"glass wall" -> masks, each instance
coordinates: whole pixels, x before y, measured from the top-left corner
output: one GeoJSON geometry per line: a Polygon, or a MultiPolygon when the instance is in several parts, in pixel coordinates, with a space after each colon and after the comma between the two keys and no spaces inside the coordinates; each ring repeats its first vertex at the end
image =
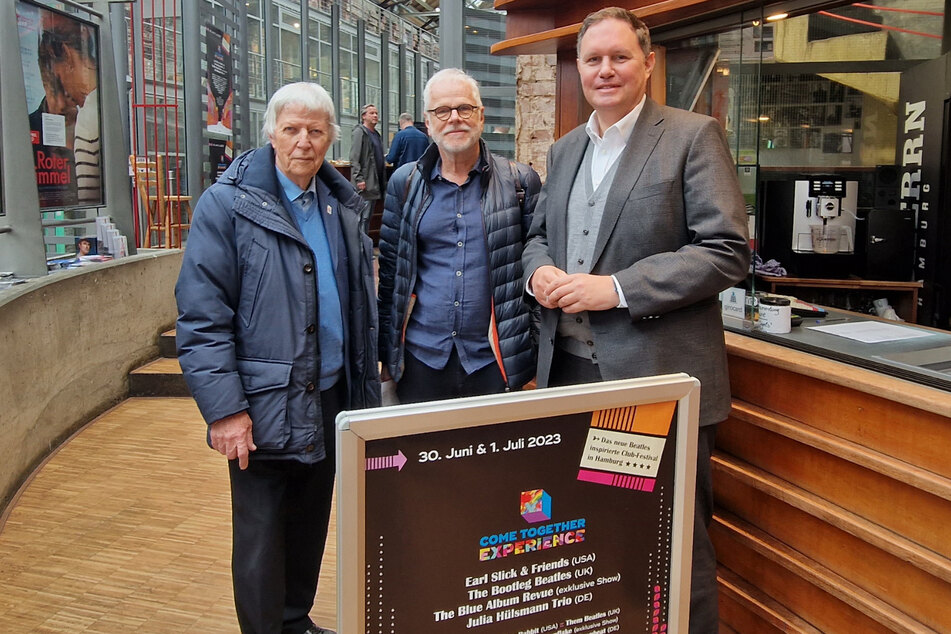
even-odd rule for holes
{"type": "MultiPolygon", "coordinates": [[[[422,30],[400,17],[366,0],[307,0],[306,22],[303,18],[303,0],[251,0],[246,2],[247,20],[247,37],[235,40],[247,42],[249,110],[247,114],[236,111],[237,118],[247,116],[250,146],[258,146],[266,142],[259,133],[268,96],[281,86],[305,78],[326,87],[337,104],[342,139],[330,151],[330,158],[344,160],[348,157],[352,128],[359,123],[359,111],[364,102],[377,104],[381,117],[378,129],[387,142],[398,129],[397,121],[400,113],[407,110],[419,117],[418,82],[414,73],[417,55],[424,70],[419,80],[423,82],[438,68],[439,49],[435,35],[422,30]],[[264,33],[266,24],[271,34],[264,33]]],[[[213,9],[211,0],[205,0],[205,4],[213,9]]],[[[235,154],[247,148],[235,147],[235,154]]]]}
{"type": "MultiPolygon", "coordinates": [[[[711,115],[722,123],[733,151],[747,204],[757,268],[750,280],[750,289],[773,288],[776,275],[799,284],[794,293],[802,299],[859,312],[877,312],[872,300],[883,298],[896,305],[902,298],[889,288],[896,282],[923,284],[917,307],[906,307],[900,318],[949,328],[949,299],[944,291],[951,274],[928,247],[951,236],[951,227],[928,221],[927,214],[939,211],[907,198],[922,172],[909,171],[909,163],[932,162],[935,178],[926,187],[933,193],[944,184],[941,144],[949,129],[942,100],[929,101],[918,69],[943,62],[941,50],[945,0],[871,0],[863,4],[821,7],[773,20],[763,13],[738,15],[735,20],[721,21],[716,31],[654,32],[654,42],[666,56],[667,104],[711,115]],[[926,153],[904,139],[919,124],[915,117],[927,102],[934,139],[926,153]],[[869,288],[826,288],[829,280],[877,282],[869,288]]],[[[946,74],[936,67],[932,75],[947,95],[946,74]]]]}
{"type": "Polygon", "coordinates": [[[514,158],[515,142],[516,58],[512,56],[495,56],[490,53],[490,46],[496,42],[505,39],[505,16],[501,12],[465,9],[465,70],[479,81],[482,100],[485,108],[485,124],[483,138],[491,151],[509,158],[514,158]]]}

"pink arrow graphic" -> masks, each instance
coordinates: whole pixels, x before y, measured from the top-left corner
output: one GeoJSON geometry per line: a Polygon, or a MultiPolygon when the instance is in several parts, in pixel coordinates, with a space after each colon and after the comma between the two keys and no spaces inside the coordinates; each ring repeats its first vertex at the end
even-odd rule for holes
{"type": "Polygon", "coordinates": [[[408,460],[399,449],[396,455],[373,458],[366,458],[366,470],[369,471],[396,467],[400,472],[408,460]]]}

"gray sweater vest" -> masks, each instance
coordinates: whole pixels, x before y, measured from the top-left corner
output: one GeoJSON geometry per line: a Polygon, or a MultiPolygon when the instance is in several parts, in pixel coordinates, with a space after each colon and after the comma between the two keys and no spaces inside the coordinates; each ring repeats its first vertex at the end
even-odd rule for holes
{"type": "MultiPolygon", "coordinates": [[[[615,161],[595,190],[591,178],[591,163],[593,152],[593,144],[589,142],[587,146],[582,164],[577,173],[569,196],[566,227],[567,233],[567,273],[590,273],[593,264],[592,260],[607,197],[616,174],[619,161],[615,161]]],[[[598,363],[587,311],[572,314],[560,313],[557,330],[558,338],[556,342],[561,349],[573,355],[598,363]]]]}

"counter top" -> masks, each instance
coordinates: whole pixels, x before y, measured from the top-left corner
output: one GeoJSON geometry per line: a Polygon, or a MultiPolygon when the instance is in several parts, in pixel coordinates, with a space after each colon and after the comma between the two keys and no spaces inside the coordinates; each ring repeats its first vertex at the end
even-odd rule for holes
{"type": "MultiPolygon", "coordinates": [[[[728,328],[725,336],[729,354],[757,361],[777,368],[821,378],[827,382],[881,397],[951,418],[951,374],[946,374],[944,379],[910,367],[905,367],[880,357],[900,349],[927,349],[929,345],[939,348],[951,345],[951,333],[924,328],[935,335],[908,341],[877,344],[864,344],[799,326],[786,335],[781,335],[744,331],[728,328]]],[[[877,319],[871,316],[860,316],[853,313],[849,316],[856,321],[877,319]]],[[[922,326],[907,325],[916,329],[922,326]]]]}

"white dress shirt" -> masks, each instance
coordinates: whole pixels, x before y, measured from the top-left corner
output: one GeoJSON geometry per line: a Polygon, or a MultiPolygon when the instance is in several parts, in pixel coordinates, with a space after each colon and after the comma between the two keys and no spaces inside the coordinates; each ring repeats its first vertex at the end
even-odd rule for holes
{"type": "Polygon", "coordinates": [[[645,103],[647,96],[642,96],[640,102],[625,116],[601,134],[599,128],[596,112],[592,112],[586,124],[585,129],[593,145],[593,151],[591,163],[591,176],[593,189],[597,189],[603,178],[620,156],[628,141],[645,103]]]}
{"type": "MultiPolygon", "coordinates": [[[[592,185],[594,189],[598,188],[603,178],[610,170],[619,157],[626,146],[646,100],[646,94],[630,112],[606,130],[603,135],[599,135],[599,126],[595,111],[591,113],[585,128],[593,146],[591,165],[591,175],[592,185]]],[[[626,298],[615,275],[611,275],[619,301],[617,308],[627,308],[626,298]]]]}

